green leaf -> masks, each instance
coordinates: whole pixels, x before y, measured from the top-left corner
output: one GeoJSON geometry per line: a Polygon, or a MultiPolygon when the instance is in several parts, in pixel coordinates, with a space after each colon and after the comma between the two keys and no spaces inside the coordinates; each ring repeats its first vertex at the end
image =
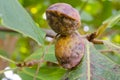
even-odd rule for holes
{"type": "Polygon", "coordinates": [[[78,67],[70,71],[64,75],[63,80],[119,80],[120,78],[120,65],[117,64],[112,61],[108,58],[103,55],[97,51],[93,45],[94,44],[92,44],[88,42],[86,42],[86,51],[83,59],[79,65],[78,66],[78,67]]]}
{"type": "Polygon", "coordinates": [[[108,52],[102,54],[104,55],[116,63],[120,65],[120,54],[116,53],[106,53],[108,52]]]}
{"type": "Polygon", "coordinates": [[[120,22],[120,10],[117,14],[112,16],[103,22],[103,24],[107,24],[105,23],[109,24],[106,26],[111,27],[113,27],[119,20],[120,22]]]}
{"type": "Polygon", "coordinates": [[[37,27],[32,19],[29,15],[19,3],[18,0],[0,0],[0,13],[2,20],[2,25],[3,25],[8,28],[12,29],[22,34],[31,38],[35,40],[39,45],[44,43],[45,32],[44,32],[38,27],[37,27]]]}
{"type": "Polygon", "coordinates": [[[111,27],[115,25],[120,19],[120,12],[118,12],[118,14],[111,17],[103,22],[103,23],[98,29],[96,32],[95,38],[100,36],[108,27],[111,27]]]}
{"type": "Polygon", "coordinates": [[[120,53],[120,46],[118,46],[109,41],[105,40],[107,41],[104,40],[103,42],[106,47],[111,50],[115,52],[116,53],[120,53]]]}
{"type": "MultiPolygon", "coordinates": [[[[37,80],[60,80],[60,79],[65,72],[65,70],[57,67],[44,66],[42,67],[41,67],[39,72],[37,76],[36,75],[37,80]]],[[[34,76],[35,76],[36,70],[35,68],[25,68],[20,72],[19,73],[19,74],[22,78],[22,80],[27,80],[30,79],[28,80],[33,80],[34,76]]]]}
{"type": "Polygon", "coordinates": [[[107,40],[106,41],[104,40],[103,42],[105,47],[109,50],[113,52],[109,53],[111,52],[107,53],[109,52],[104,53],[102,53],[113,61],[117,63],[118,64],[120,64],[120,46],[118,46],[107,40]]]}
{"type": "Polygon", "coordinates": [[[100,44],[102,45],[98,44],[94,46],[96,47],[95,48],[98,50],[104,52],[102,54],[104,55],[113,61],[118,64],[120,64],[120,54],[118,53],[112,52],[111,50],[107,50],[110,49],[105,46],[106,45],[100,44]]]}
{"type": "Polygon", "coordinates": [[[54,52],[54,45],[47,46],[43,47],[34,52],[33,54],[28,57],[27,57],[25,61],[33,60],[33,59],[40,59],[44,52],[46,54],[44,55],[44,60],[56,63],[57,61],[55,57],[55,52],[54,52]],[[47,48],[48,48],[48,49],[47,48]],[[47,50],[46,50],[47,49],[47,50]]]}
{"type": "Polygon", "coordinates": [[[108,27],[108,23],[106,23],[102,25],[97,29],[95,38],[100,36],[106,29],[108,27]]]}

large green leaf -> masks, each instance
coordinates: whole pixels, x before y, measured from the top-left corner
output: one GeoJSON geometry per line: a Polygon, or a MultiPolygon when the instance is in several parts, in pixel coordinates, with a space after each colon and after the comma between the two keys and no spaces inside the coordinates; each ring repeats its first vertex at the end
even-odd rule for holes
{"type": "Polygon", "coordinates": [[[116,63],[120,65],[120,54],[112,52],[113,53],[107,52],[102,54],[106,56],[116,63]]]}
{"type": "Polygon", "coordinates": [[[114,15],[109,18],[102,23],[105,24],[107,23],[108,24],[107,27],[112,27],[117,23],[120,21],[120,11],[118,11],[117,14],[114,15]]]}
{"type": "MultiPolygon", "coordinates": [[[[115,51],[111,51],[111,49],[106,46],[102,44],[100,45],[101,44],[97,45],[99,44],[95,45],[95,48],[100,51],[101,51],[102,54],[106,56],[113,61],[118,64],[120,64],[120,53],[118,53],[115,51]]],[[[108,41],[102,41],[104,42],[108,42],[106,44],[110,42],[108,41]]],[[[111,43],[108,45],[111,46],[111,43]]],[[[113,49],[116,47],[112,48],[113,49]]],[[[112,44],[113,44],[113,43],[112,42],[112,44]]],[[[116,46],[116,45],[115,44],[115,46],[116,46]]],[[[117,48],[118,48],[118,47],[117,46],[117,48]]],[[[115,48],[115,50],[116,50],[116,49],[115,48]]]]}
{"type": "MultiPolygon", "coordinates": [[[[35,80],[60,80],[60,79],[65,72],[65,70],[61,68],[56,67],[44,66],[42,67],[41,67],[39,72],[37,76],[36,74],[36,78],[38,78],[35,80]]],[[[24,68],[23,70],[19,72],[19,74],[22,78],[22,80],[33,80],[34,76],[35,76],[36,70],[35,68],[24,68]]]]}
{"type": "Polygon", "coordinates": [[[45,53],[44,58],[45,61],[48,61],[56,63],[57,61],[55,57],[54,45],[49,45],[51,46],[45,46],[37,50],[31,55],[28,57],[27,57],[25,61],[34,60],[35,60],[38,59],[36,60],[40,59],[43,54],[44,53],[45,53]]]}
{"type": "Polygon", "coordinates": [[[29,15],[19,3],[18,0],[0,0],[0,13],[2,20],[2,24],[6,27],[14,30],[21,33],[26,36],[30,37],[35,40],[38,44],[44,43],[44,40],[45,32],[44,32],[38,27],[37,27],[32,19],[29,15]]]}
{"type": "Polygon", "coordinates": [[[86,45],[86,51],[83,59],[79,65],[76,69],[72,70],[65,74],[65,77],[64,75],[63,80],[120,80],[120,65],[119,65],[115,63],[111,60],[100,53],[99,53],[91,43],[87,42],[86,45]]]}
{"type": "Polygon", "coordinates": [[[103,53],[104,55],[110,58],[110,59],[118,64],[120,64],[120,46],[116,45],[111,42],[107,40],[105,40],[103,41],[104,45],[108,50],[109,51],[109,50],[113,52],[109,53],[111,52],[108,52],[103,53]]]}
{"type": "Polygon", "coordinates": [[[97,29],[95,36],[95,38],[100,36],[108,27],[111,27],[115,25],[116,23],[120,21],[120,12],[117,12],[119,13],[111,17],[104,21],[102,25],[97,29]]]}
{"type": "Polygon", "coordinates": [[[106,47],[116,53],[120,53],[120,46],[118,46],[109,41],[105,41],[105,39],[103,42],[106,47]]]}

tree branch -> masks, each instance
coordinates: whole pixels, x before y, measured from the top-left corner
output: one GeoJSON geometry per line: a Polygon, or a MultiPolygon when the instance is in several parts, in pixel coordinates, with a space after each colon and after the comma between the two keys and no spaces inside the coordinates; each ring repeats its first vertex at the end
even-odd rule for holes
{"type": "MultiPolygon", "coordinates": [[[[95,44],[103,44],[102,40],[100,40],[94,39],[96,34],[95,32],[90,34],[89,34],[85,36],[86,38],[86,39],[95,44]]],[[[46,32],[46,36],[49,37],[53,38],[58,34],[53,31],[54,30],[47,29],[43,29],[42,27],[42,30],[46,32]]],[[[9,32],[15,32],[18,33],[16,31],[6,28],[0,26],[0,31],[9,32]]]]}
{"type": "Polygon", "coordinates": [[[95,44],[103,44],[103,41],[102,40],[94,39],[91,41],[89,41],[95,44]]]}
{"type": "Polygon", "coordinates": [[[113,53],[113,51],[111,50],[100,50],[101,53],[113,53]]]}
{"type": "Polygon", "coordinates": [[[58,34],[53,31],[54,30],[47,29],[41,29],[46,32],[46,36],[49,37],[53,38],[58,34]]]}

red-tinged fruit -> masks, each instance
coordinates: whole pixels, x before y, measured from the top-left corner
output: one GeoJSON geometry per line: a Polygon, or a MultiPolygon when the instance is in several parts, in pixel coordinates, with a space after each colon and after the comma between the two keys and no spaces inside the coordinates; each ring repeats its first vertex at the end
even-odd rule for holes
{"type": "Polygon", "coordinates": [[[77,66],[80,62],[83,56],[85,51],[84,52],[85,48],[85,42],[84,44],[85,40],[85,39],[81,37],[79,33],[75,32],[74,33],[66,36],[64,35],[59,36],[56,42],[55,47],[55,54],[57,59],[59,63],[62,67],[67,69],[71,69],[77,66]]]}
{"type": "Polygon", "coordinates": [[[48,23],[53,30],[57,33],[67,35],[65,34],[70,34],[77,30],[80,26],[81,25],[80,18],[78,11],[70,5],[65,3],[57,3],[52,5],[46,10],[46,14],[48,23]]]}

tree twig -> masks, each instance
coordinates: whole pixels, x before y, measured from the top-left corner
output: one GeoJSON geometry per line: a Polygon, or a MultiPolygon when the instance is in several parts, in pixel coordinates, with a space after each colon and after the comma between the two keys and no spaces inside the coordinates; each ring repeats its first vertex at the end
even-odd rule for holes
{"type": "MultiPolygon", "coordinates": [[[[50,43],[49,44],[45,49],[45,50],[42,55],[40,59],[40,60],[44,60],[45,55],[48,51],[48,48],[49,50],[51,43],[52,45],[52,42],[50,43]]],[[[40,69],[41,63],[38,63],[37,69],[34,77],[33,80],[36,80],[36,76],[37,76],[40,69]]],[[[54,39],[55,41],[55,36],[54,39]]]]}
{"type": "MultiPolygon", "coordinates": [[[[96,32],[94,32],[85,36],[88,40],[89,41],[94,43],[95,44],[103,44],[102,40],[99,40],[95,39],[96,35],[96,32]]],[[[49,37],[53,38],[58,34],[53,31],[54,30],[47,29],[41,29],[46,32],[46,36],[49,37]]],[[[16,32],[16,31],[6,28],[0,27],[0,31],[11,32],[16,32]]]]}
{"type": "Polygon", "coordinates": [[[0,58],[1,58],[9,62],[16,64],[16,62],[12,60],[1,55],[0,54],[0,58]]]}
{"type": "Polygon", "coordinates": [[[100,50],[101,53],[113,53],[113,51],[111,50],[100,50]]]}
{"type": "Polygon", "coordinates": [[[46,36],[49,37],[53,38],[58,34],[53,31],[54,30],[47,29],[41,29],[46,32],[46,36]]]}
{"type": "Polygon", "coordinates": [[[94,38],[91,42],[95,44],[103,44],[103,41],[101,40],[95,39],[94,38]]]}

